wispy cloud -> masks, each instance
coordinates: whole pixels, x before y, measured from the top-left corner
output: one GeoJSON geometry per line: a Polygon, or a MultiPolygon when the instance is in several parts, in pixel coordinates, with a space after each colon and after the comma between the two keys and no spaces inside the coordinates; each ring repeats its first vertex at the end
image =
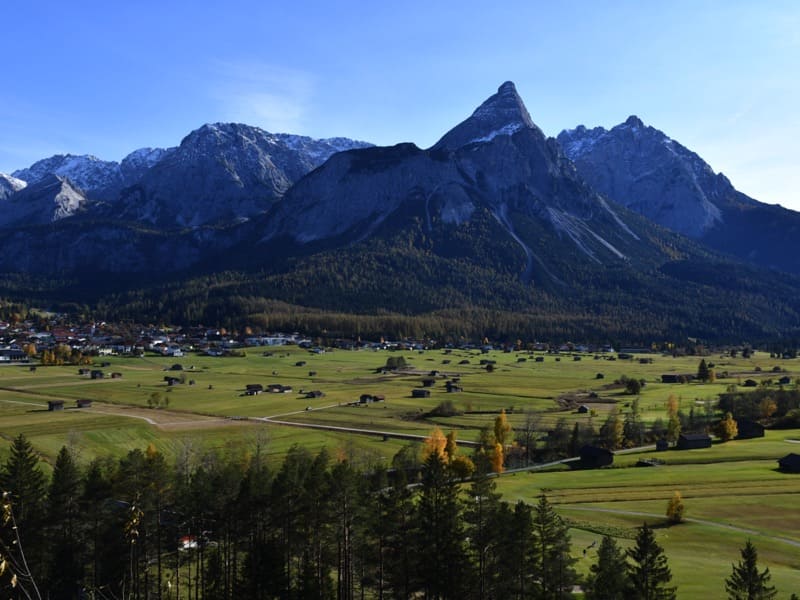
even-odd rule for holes
{"type": "Polygon", "coordinates": [[[313,93],[312,77],[307,73],[295,70],[257,62],[228,62],[218,61],[213,66],[214,79],[211,91],[212,98],[218,102],[224,119],[257,125],[274,132],[297,132],[302,131],[313,93]]]}

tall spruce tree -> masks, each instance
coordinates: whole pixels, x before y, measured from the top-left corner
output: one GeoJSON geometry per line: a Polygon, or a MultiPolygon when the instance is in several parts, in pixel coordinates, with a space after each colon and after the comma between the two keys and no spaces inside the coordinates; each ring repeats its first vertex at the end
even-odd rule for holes
{"type": "Polygon", "coordinates": [[[112,487],[117,465],[112,459],[94,459],[89,466],[82,484],[81,508],[84,518],[87,557],[86,562],[87,575],[86,582],[88,590],[93,591],[101,588],[110,594],[119,597],[122,592],[120,585],[126,571],[128,560],[128,548],[123,535],[125,513],[119,509],[112,487]]]}
{"type": "Polygon", "coordinates": [[[629,567],[629,573],[630,591],[627,597],[633,600],[674,600],[676,596],[676,588],[666,585],[671,581],[672,577],[663,548],[656,541],[654,532],[645,522],[637,534],[635,546],[627,551],[628,557],[634,562],[629,567]]]}
{"type": "Polygon", "coordinates": [[[35,587],[35,581],[44,581],[44,558],[46,537],[44,533],[44,520],[46,495],[46,479],[39,467],[39,460],[30,443],[23,434],[19,434],[13,441],[7,461],[0,473],[0,493],[7,494],[4,498],[4,502],[8,502],[14,519],[2,525],[2,542],[8,545],[6,553],[13,552],[13,558],[18,564],[17,574],[29,578],[29,588],[35,587]]]}
{"type": "Polygon", "coordinates": [[[414,587],[415,558],[414,553],[415,522],[413,493],[407,486],[404,478],[400,477],[396,484],[380,492],[375,498],[373,509],[374,534],[377,538],[376,558],[377,562],[376,576],[378,597],[410,598],[414,587]]]}
{"type": "Polygon", "coordinates": [[[476,477],[469,489],[467,499],[465,503],[464,519],[466,523],[469,553],[472,559],[472,564],[477,566],[477,591],[480,598],[495,597],[493,581],[498,569],[497,562],[499,558],[497,548],[507,541],[499,524],[497,516],[500,505],[500,494],[496,493],[496,485],[494,480],[483,474],[476,477]]]}
{"type": "Polygon", "coordinates": [[[701,359],[700,364],[699,362],[697,376],[700,381],[705,382],[710,379],[710,369],[707,365],[705,359],[701,359]]]}
{"type": "Polygon", "coordinates": [[[23,434],[19,434],[14,440],[10,449],[10,454],[3,468],[0,472],[0,490],[11,493],[12,501],[17,526],[24,531],[30,526],[40,526],[46,497],[46,479],[38,465],[39,459],[30,443],[23,434]]]}
{"type": "Polygon", "coordinates": [[[498,555],[496,581],[498,594],[494,597],[519,599],[533,597],[534,589],[534,582],[537,578],[532,507],[520,500],[512,509],[504,501],[500,507],[497,517],[498,525],[508,541],[497,548],[498,555]]]}
{"type": "Polygon", "coordinates": [[[434,600],[464,597],[465,578],[468,561],[464,542],[463,521],[458,487],[448,468],[442,455],[433,452],[426,461],[419,500],[416,511],[418,528],[416,538],[417,573],[421,576],[421,586],[427,598],[434,600]]]}
{"type": "Polygon", "coordinates": [[[567,526],[556,512],[546,496],[542,493],[533,511],[533,523],[535,568],[537,583],[537,598],[544,600],[571,598],[573,585],[578,581],[573,566],[576,561],[570,556],[570,539],[567,526]]]}
{"type": "Polygon", "coordinates": [[[84,529],[81,525],[80,510],[80,503],[82,491],[82,480],[78,467],[70,450],[65,446],[60,450],[55,463],[48,493],[46,529],[49,537],[48,568],[47,581],[48,593],[54,598],[73,598],[78,597],[84,573],[84,568],[87,558],[85,551],[84,529]]]}
{"type": "Polygon", "coordinates": [[[746,541],[745,547],[741,549],[741,559],[738,565],[732,565],[732,575],[724,581],[729,600],[771,600],[777,596],[777,592],[774,586],[770,586],[771,575],[767,567],[762,572],[758,572],[757,557],[757,550],[750,540],[746,541]]]}
{"type": "Polygon", "coordinates": [[[598,549],[596,562],[591,565],[584,589],[586,600],[626,600],[628,588],[627,571],[627,564],[625,554],[612,537],[604,536],[598,549]]]}

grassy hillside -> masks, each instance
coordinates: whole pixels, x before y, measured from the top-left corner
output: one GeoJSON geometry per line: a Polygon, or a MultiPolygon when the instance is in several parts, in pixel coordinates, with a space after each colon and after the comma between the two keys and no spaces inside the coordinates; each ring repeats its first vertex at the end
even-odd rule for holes
{"type": "MultiPolygon", "coordinates": [[[[109,358],[104,380],[93,380],[78,374],[77,367],[37,367],[7,365],[0,368],[0,460],[5,460],[10,439],[22,432],[50,465],[62,444],[73,446],[84,465],[95,456],[118,455],[152,444],[172,458],[209,452],[246,453],[260,444],[276,465],[295,442],[314,450],[324,447],[365,467],[390,464],[393,456],[410,441],[402,435],[426,436],[437,424],[445,431],[456,430],[460,441],[474,441],[502,408],[516,429],[534,416],[541,432],[564,418],[571,428],[574,423],[601,425],[612,409],[627,413],[634,398],[613,382],[624,376],[647,382],[638,398],[645,424],[665,416],[668,395],[678,396],[682,412],[712,413],[717,395],[749,378],[774,382],[788,376],[795,382],[800,374],[800,360],[778,360],[761,351],[750,358],[706,357],[719,376],[714,383],[661,384],[662,373],[696,373],[699,358],[643,355],[624,361],[607,356],[466,350],[411,352],[333,350],[319,355],[294,347],[270,349],[249,349],[243,358],[182,357],[109,358]],[[247,383],[291,385],[292,393],[243,395],[247,383]],[[388,358],[403,356],[410,368],[396,372],[380,372],[388,358]],[[432,417],[425,415],[444,401],[451,401],[458,415],[432,417]],[[385,402],[352,407],[362,394],[383,394],[385,402]],[[274,423],[275,419],[299,425],[326,426],[383,433],[313,429],[274,423]],[[430,398],[412,398],[411,391],[433,378],[430,398]],[[458,376],[462,392],[447,393],[443,382],[458,376]],[[66,410],[49,413],[47,401],[64,399],[66,410]],[[91,409],[73,409],[76,399],[93,399],[91,409]],[[167,386],[164,376],[184,377],[186,383],[167,386]],[[299,391],[322,390],[324,397],[309,399],[299,391]],[[586,402],[593,412],[579,415],[575,407],[586,402]],[[491,373],[480,361],[495,361],[491,373]],[[156,397],[162,408],[148,407],[156,397]]],[[[504,499],[532,501],[543,489],[572,525],[573,552],[580,568],[585,573],[595,556],[589,546],[607,532],[628,545],[644,519],[657,527],[658,540],[666,549],[681,599],[719,597],[740,549],[748,538],[757,546],[761,563],[769,567],[782,598],[800,587],[800,520],[796,511],[800,477],[776,472],[776,459],[799,448],[800,430],[769,431],[765,438],[718,443],[705,450],[617,454],[613,468],[574,472],[562,467],[543,472],[508,473],[497,480],[504,499]],[[665,528],[665,505],[676,489],[683,494],[688,522],[665,528]],[[666,464],[648,469],[633,466],[641,458],[659,458],[666,464]]]]}

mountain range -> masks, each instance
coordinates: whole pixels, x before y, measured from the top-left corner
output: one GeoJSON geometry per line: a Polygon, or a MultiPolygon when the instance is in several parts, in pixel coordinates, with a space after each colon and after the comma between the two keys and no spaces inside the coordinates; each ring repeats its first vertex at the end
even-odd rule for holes
{"type": "Polygon", "coordinates": [[[779,206],[759,202],[736,190],[723,174],[714,172],[711,167],[696,154],[655,128],[646,126],[634,115],[610,130],[600,127],[589,129],[583,126],[560,132],[558,141],[583,178],[600,193],[666,227],[700,241],[712,248],[758,265],[800,274],[800,213],[779,206]]]}
{"type": "Polygon", "coordinates": [[[749,199],[695,154],[634,117],[609,131],[579,127],[548,139],[534,123],[512,83],[506,82],[468,117],[427,150],[408,143],[382,148],[344,138],[321,140],[268,132],[241,124],[208,124],[189,134],[176,148],[139,150],[117,164],[90,157],[56,156],[0,179],[1,224],[0,261],[6,295],[37,301],[80,301],[115,316],[198,322],[265,322],[276,301],[294,315],[316,310],[335,315],[397,315],[400,330],[425,322],[422,333],[440,333],[459,326],[466,336],[490,331],[509,336],[522,327],[531,336],[655,339],[687,335],[724,338],[793,336],[800,332],[797,253],[780,241],[790,241],[799,214],[749,199]]]}

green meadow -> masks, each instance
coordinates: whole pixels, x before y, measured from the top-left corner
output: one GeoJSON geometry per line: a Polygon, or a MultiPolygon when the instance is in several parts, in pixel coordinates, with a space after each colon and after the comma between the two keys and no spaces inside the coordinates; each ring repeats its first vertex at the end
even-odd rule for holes
{"type": "MultiPolygon", "coordinates": [[[[624,376],[645,381],[638,398],[645,423],[666,418],[667,397],[677,396],[682,412],[713,413],[718,394],[751,378],[776,390],[779,377],[790,376],[793,389],[800,374],[800,361],[773,358],[761,351],[746,359],[706,355],[717,375],[715,383],[662,384],[662,373],[695,374],[700,358],[650,354],[619,361],[605,355],[458,350],[403,351],[333,350],[318,355],[296,347],[248,348],[245,357],[112,357],[96,359],[106,377],[96,380],[78,374],[78,366],[38,367],[7,365],[0,367],[0,460],[4,461],[10,441],[21,432],[30,440],[46,464],[51,464],[62,445],[70,446],[84,464],[97,456],[118,456],[152,444],[171,458],[191,452],[248,452],[259,443],[276,465],[294,443],[316,450],[324,447],[367,468],[391,465],[392,457],[410,442],[401,435],[428,436],[434,427],[456,431],[459,441],[475,442],[482,427],[490,426],[499,411],[504,409],[511,425],[520,429],[531,417],[545,430],[561,419],[600,427],[611,410],[628,411],[634,398],[615,382],[624,376]],[[247,384],[292,386],[289,393],[244,394],[247,384]],[[381,370],[389,357],[403,357],[408,367],[394,372],[381,370]],[[426,415],[443,402],[451,402],[457,413],[453,416],[426,415]],[[384,402],[355,406],[362,394],[382,394],[384,402]],[[461,392],[447,393],[444,382],[457,377],[461,392]],[[64,411],[47,411],[47,401],[64,400],[64,411]],[[413,389],[430,390],[428,398],[412,398],[413,389]],[[93,401],[91,408],[74,408],[78,399],[93,401]],[[179,377],[185,382],[168,386],[164,376],[179,377]],[[305,392],[319,390],[324,396],[307,399],[305,392]],[[582,403],[592,408],[588,415],[576,412],[582,403]],[[489,371],[483,361],[494,361],[489,371]]],[[[656,527],[659,542],[665,547],[680,598],[711,598],[724,596],[724,582],[748,537],[757,546],[761,566],[768,566],[782,599],[800,590],[800,476],[778,472],[776,459],[792,451],[800,453],[800,430],[768,431],[765,438],[717,443],[705,450],[656,452],[652,450],[616,455],[613,467],[575,472],[562,466],[543,471],[507,473],[496,480],[505,500],[531,502],[544,491],[571,525],[572,547],[580,571],[587,573],[602,535],[610,534],[627,546],[644,520],[656,527]],[[687,521],[667,528],[664,512],[675,490],[683,494],[687,521]],[[646,468],[634,466],[640,458],[658,458],[664,464],[646,468]]]]}

